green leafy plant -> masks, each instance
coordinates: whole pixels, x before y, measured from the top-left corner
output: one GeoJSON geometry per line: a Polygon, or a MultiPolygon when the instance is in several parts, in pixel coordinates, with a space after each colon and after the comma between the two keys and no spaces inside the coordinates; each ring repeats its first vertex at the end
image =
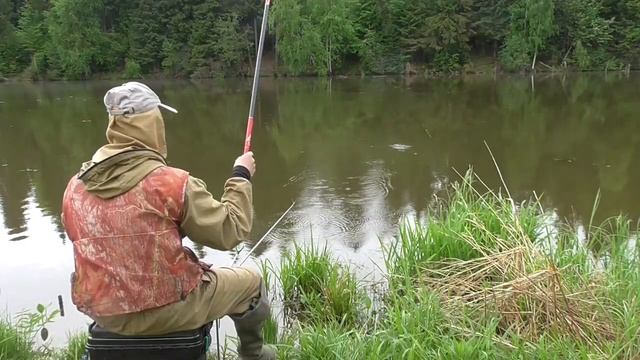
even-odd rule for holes
{"type": "Polygon", "coordinates": [[[49,338],[49,332],[47,326],[55,320],[59,313],[58,309],[50,312],[43,304],[38,304],[35,310],[26,310],[18,313],[14,322],[6,320],[0,320],[0,359],[31,359],[40,356],[50,356],[53,352],[48,348],[49,338]],[[34,348],[38,335],[42,341],[42,345],[37,348],[34,348]]]}
{"type": "Polygon", "coordinates": [[[60,312],[57,309],[51,312],[43,304],[38,304],[35,311],[23,311],[18,314],[16,320],[16,328],[22,333],[29,336],[30,340],[34,340],[36,336],[40,336],[43,341],[47,341],[49,338],[49,333],[47,327],[47,325],[53,322],[60,312]]]}
{"type": "Polygon", "coordinates": [[[140,65],[134,60],[127,60],[126,63],[124,72],[123,77],[126,79],[138,79],[142,77],[142,69],[140,65]]]}

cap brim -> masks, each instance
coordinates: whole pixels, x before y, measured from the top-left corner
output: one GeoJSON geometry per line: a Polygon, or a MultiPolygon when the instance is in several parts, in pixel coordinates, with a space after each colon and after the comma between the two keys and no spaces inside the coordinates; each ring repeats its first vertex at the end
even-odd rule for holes
{"type": "Polygon", "coordinates": [[[163,108],[167,110],[177,114],[179,112],[176,109],[167,105],[160,103],[158,106],[163,108]]]}

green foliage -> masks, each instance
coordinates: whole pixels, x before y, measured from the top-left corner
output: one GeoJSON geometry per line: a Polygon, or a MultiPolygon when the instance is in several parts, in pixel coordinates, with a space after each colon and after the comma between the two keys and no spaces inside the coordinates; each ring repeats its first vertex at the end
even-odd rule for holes
{"type": "Polygon", "coordinates": [[[128,38],[129,42],[128,58],[140,65],[144,74],[158,70],[162,61],[162,49],[164,37],[161,24],[156,15],[158,11],[156,4],[157,2],[153,0],[139,0],[129,16],[128,38]]]}
{"type": "Polygon", "coordinates": [[[514,70],[524,68],[531,63],[535,69],[535,63],[540,51],[545,49],[547,45],[547,40],[553,35],[556,30],[556,25],[554,21],[554,4],[553,0],[517,0],[510,7],[511,21],[509,35],[504,48],[502,51],[503,63],[509,68],[514,70]]]}
{"type": "Polygon", "coordinates": [[[27,70],[29,78],[37,79],[43,76],[46,68],[46,59],[45,50],[48,39],[48,30],[46,26],[46,12],[48,4],[45,0],[30,0],[25,2],[21,10],[18,26],[17,37],[25,56],[29,56],[30,60],[27,70]]]}
{"type": "Polygon", "coordinates": [[[474,175],[470,169],[462,181],[453,185],[452,191],[435,205],[428,227],[403,226],[400,231],[399,241],[396,246],[388,250],[390,263],[387,265],[396,273],[415,276],[426,263],[450,259],[469,260],[476,259],[486,255],[488,249],[504,250],[515,247],[524,239],[531,244],[537,240],[540,223],[540,215],[536,203],[524,203],[516,209],[509,199],[492,193],[480,195],[474,187],[474,175]]]}
{"type": "Polygon", "coordinates": [[[458,71],[463,63],[461,54],[460,54],[455,51],[451,53],[444,51],[436,53],[433,62],[434,67],[438,72],[453,73],[458,71]]]}
{"type": "Polygon", "coordinates": [[[216,57],[221,64],[222,69],[226,74],[237,75],[242,73],[241,69],[244,60],[249,54],[253,56],[252,45],[249,39],[249,33],[241,28],[239,16],[233,14],[224,14],[214,25],[213,33],[217,41],[213,48],[216,57]]]}
{"type": "Polygon", "coordinates": [[[190,53],[188,42],[191,32],[189,27],[184,25],[191,22],[193,10],[193,6],[191,1],[183,0],[161,0],[153,3],[159,13],[163,14],[162,18],[154,20],[160,22],[162,31],[165,35],[162,45],[161,54],[163,58],[161,65],[165,74],[176,77],[183,77],[189,74],[189,57],[186,55],[190,53]]]}
{"type": "Polygon", "coordinates": [[[20,46],[18,38],[16,34],[15,24],[12,22],[13,18],[12,14],[13,6],[12,2],[8,0],[0,0],[0,75],[5,74],[9,75],[17,73],[20,69],[23,59],[23,55],[20,50],[20,46]]]}
{"type": "Polygon", "coordinates": [[[183,50],[183,45],[177,42],[167,39],[165,39],[162,46],[162,52],[161,52],[163,59],[161,65],[166,74],[171,75],[178,75],[186,70],[184,61],[183,50]]]}
{"type": "MultiPolygon", "coordinates": [[[[356,69],[368,74],[402,73],[408,62],[426,63],[429,73],[457,73],[473,56],[490,54],[510,71],[534,69],[537,61],[585,70],[640,68],[640,0],[444,0],[422,1],[399,0],[280,0],[273,3],[265,50],[266,65],[275,57],[286,73],[328,75],[351,72],[356,69]]],[[[171,77],[194,77],[233,76],[251,74],[255,55],[254,33],[260,30],[262,0],[142,0],[133,2],[122,0],[0,0],[0,74],[38,79],[47,78],[85,79],[100,74],[129,73],[128,63],[140,65],[140,75],[162,72],[171,77]]]]}
{"type": "Polygon", "coordinates": [[[612,25],[613,31],[613,41],[617,58],[628,63],[633,63],[637,64],[640,60],[640,0],[622,0],[616,1],[610,0],[606,0],[604,12],[608,18],[615,19],[612,25]]]}
{"type": "Polygon", "coordinates": [[[558,38],[555,42],[559,43],[561,54],[567,63],[574,63],[581,69],[586,70],[596,67],[604,68],[604,64],[608,59],[606,52],[607,45],[613,41],[611,24],[614,20],[604,18],[602,1],[592,0],[567,0],[557,4],[555,14],[559,28],[558,38]]]}
{"type": "Polygon", "coordinates": [[[27,359],[33,356],[33,352],[29,339],[15,328],[12,323],[4,319],[0,319],[0,359],[27,359]]]}
{"type": "Polygon", "coordinates": [[[194,77],[210,77],[215,74],[215,68],[214,64],[216,56],[216,48],[218,45],[218,40],[215,35],[216,31],[217,14],[220,12],[218,1],[212,0],[203,2],[194,7],[194,23],[190,37],[190,67],[194,77]]]}
{"type": "MultiPolygon", "coordinates": [[[[314,29],[310,20],[303,13],[303,7],[298,0],[282,0],[274,4],[270,22],[278,37],[278,54],[292,74],[298,74],[319,68],[322,69],[321,60],[323,48],[322,41],[319,33],[314,29]]],[[[323,71],[316,70],[319,74],[323,71]]]]}
{"type": "Polygon", "coordinates": [[[47,44],[47,54],[54,70],[62,77],[69,79],[85,79],[92,73],[92,66],[112,54],[99,51],[108,49],[108,40],[101,30],[100,17],[104,10],[104,4],[98,0],[58,0],[53,2],[48,18],[48,27],[51,41],[47,44]]]}
{"type": "Polygon", "coordinates": [[[365,297],[358,288],[358,284],[353,275],[343,269],[331,259],[326,249],[321,251],[311,248],[305,250],[296,246],[293,253],[287,253],[281,265],[280,277],[285,305],[292,317],[311,322],[330,323],[334,322],[341,325],[354,326],[359,322],[358,314],[359,308],[366,302],[365,297]]]}
{"type": "Polygon", "coordinates": [[[509,7],[513,0],[477,0],[472,3],[471,16],[473,35],[481,43],[491,43],[494,51],[497,44],[502,43],[508,33],[510,17],[509,7]]]}
{"type": "Polygon", "coordinates": [[[354,25],[358,44],[356,50],[362,64],[363,70],[368,73],[377,73],[381,74],[389,72],[393,72],[397,73],[402,71],[404,56],[401,50],[400,43],[401,37],[400,28],[397,22],[397,3],[377,0],[360,0],[355,8],[356,18],[354,25]]]}
{"type": "Polygon", "coordinates": [[[35,311],[23,311],[18,314],[15,322],[13,322],[0,318],[0,360],[35,359],[76,360],[80,360],[84,358],[88,335],[84,332],[69,337],[66,347],[61,350],[53,350],[48,347],[49,341],[47,325],[53,322],[59,314],[58,310],[51,312],[43,304],[38,304],[35,311]],[[42,345],[36,347],[36,337],[40,338],[42,345]]]}
{"type": "Polygon", "coordinates": [[[124,72],[123,77],[126,79],[137,79],[141,78],[142,74],[142,69],[140,65],[134,60],[127,60],[126,63],[124,72]]]}
{"type": "Polygon", "coordinates": [[[353,52],[352,45],[355,39],[355,26],[352,11],[353,3],[349,0],[319,0],[311,1],[285,0],[274,3],[271,22],[278,37],[279,54],[292,74],[309,73],[315,73],[319,75],[331,74],[341,65],[341,61],[348,54],[353,52]]]}
{"type": "Polygon", "coordinates": [[[416,43],[426,49],[437,51],[466,51],[469,35],[469,10],[471,1],[467,0],[439,0],[432,3],[433,8],[429,10],[430,15],[424,21],[422,25],[420,38],[416,39],[416,43]]]}
{"type": "MultiPolygon", "coordinates": [[[[274,318],[272,313],[265,321],[263,329],[263,336],[266,343],[271,344],[275,344],[278,340],[278,322],[274,318]]],[[[272,275],[270,271],[270,262],[266,261],[261,264],[261,270],[263,282],[266,289],[268,293],[272,293],[271,289],[276,285],[272,283],[272,275]]]]}
{"type": "Polygon", "coordinates": [[[588,51],[583,45],[581,40],[578,40],[575,45],[575,49],[574,54],[576,63],[580,69],[587,69],[591,67],[592,61],[588,51]]]}
{"type": "Polygon", "coordinates": [[[322,42],[324,51],[321,57],[317,61],[316,69],[319,74],[325,73],[330,74],[334,74],[334,68],[338,68],[343,57],[347,54],[351,52],[351,47],[354,40],[355,31],[354,26],[351,9],[353,5],[351,1],[347,0],[338,1],[332,0],[315,0],[311,1],[310,18],[312,22],[316,22],[314,27],[319,30],[320,38],[322,42]]]}
{"type": "MultiPolygon", "coordinates": [[[[459,185],[454,186],[428,217],[426,224],[408,222],[402,227],[398,243],[386,249],[387,286],[372,307],[360,308],[360,315],[370,317],[369,323],[339,324],[333,321],[301,322],[288,327],[279,344],[279,359],[579,359],[634,359],[640,357],[640,302],[637,295],[640,284],[640,245],[635,240],[636,228],[624,217],[609,219],[599,226],[589,225],[587,231],[591,244],[600,244],[601,250],[592,252],[580,241],[574,228],[563,222],[548,224],[540,204],[536,202],[518,207],[504,194],[477,191],[472,186],[473,173],[468,172],[459,185]],[[554,227],[553,246],[546,247],[537,230],[546,226],[554,227]],[[509,307],[509,298],[515,295],[522,296],[517,307],[509,307]],[[550,278],[541,281],[534,280],[541,274],[550,274],[550,278]],[[509,275],[521,271],[526,273],[513,280],[509,275]],[[538,318],[539,314],[548,312],[550,318],[538,318]],[[538,294],[547,300],[538,304],[538,294]],[[513,259],[505,254],[517,254],[513,259]]],[[[298,274],[295,281],[317,291],[322,287],[318,282],[327,276],[330,258],[324,252],[295,252],[282,261],[282,273],[298,274]]],[[[322,316],[327,307],[315,307],[309,317],[322,316]]],[[[283,298],[288,301],[290,284],[283,278],[283,298]]]]}
{"type": "Polygon", "coordinates": [[[0,319],[0,359],[32,359],[40,357],[46,357],[51,354],[46,345],[49,339],[47,325],[51,323],[60,314],[58,310],[51,312],[42,304],[38,304],[35,311],[23,311],[18,314],[15,323],[4,319],[0,319]],[[44,343],[39,348],[35,348],[36,338],[38,335],[44,343]]]}
{"type": "Polygon", "coordinates": [[[527,40],[522,34],[514,33],[507,38],[504,48],[500,52],[501,63],[509,70],[520,70],[529,66],[531,61],[529,44],[527,40]]]}

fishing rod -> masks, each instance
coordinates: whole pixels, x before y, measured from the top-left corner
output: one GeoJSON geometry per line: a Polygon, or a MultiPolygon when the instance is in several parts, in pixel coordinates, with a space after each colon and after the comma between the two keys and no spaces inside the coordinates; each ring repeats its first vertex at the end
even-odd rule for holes
{"type": "MultiPolygon", "coordinates": [[[[255,108],[259,83],[261,65],[268,20],[269,11],[271,0],[265,0],[265,3],[262,21],[261,30],[254,76],[252,90],[249,114],[247,124],[243,153],[248,153],[251,149],[251,143],[253,131],[255,114],[255,108]]],[[[218,318],[216,322],[217,350],[218,359],[220,359],[220,349],[219,332],[220,324],[218,318]]]]}
{"type": "Polygon", "coordinates": [[[254,124],[256,102],[258,93],[260,74],[264,44],[267,28],[269,11],[271,0],[266,0],[265,3],[263,16],[258,50],[254,76],[250,106],[249,114],[248,118],[243,152],[246,153],[250,151],[254,124]]]}
{"type": "MultiPolygon", "coordinates": [[[[267,29],[269,12],[270,8],[271,0],[265,0],[264,10],[263,15],[259,42],[252,89],[251,98],[244,145],[243,153],[248,153],[251,149],[251,144],[253,132],[256,109],[256,105],[258,94],[260,75],[264,45],[267,29]]],[[[247,256],[248,257],[273,229],[291,209],[294,206],[292,205],[265,235],[260,240],[251,250],[247,256]]],[[[233,262],[234,266],[240,253],[238,252],[233,262]]],[[[240,267],[248,259],[246,258],[241,262],[240,267]]]]}

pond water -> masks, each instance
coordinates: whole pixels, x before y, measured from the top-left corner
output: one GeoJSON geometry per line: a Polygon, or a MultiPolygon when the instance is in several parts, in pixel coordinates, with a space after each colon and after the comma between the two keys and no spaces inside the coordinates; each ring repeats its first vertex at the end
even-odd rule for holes
{"type": "MultiPolygon", "coordinates": [[[[457,80],[435,80],[391,78],[317,80],[306,79],[263,79],[253,143],[259,170],[254,179],[255,224],[252,239],[257,240],[294,200],[297,204],[255,254],[276,264],[282,253],[295,244],[326,244],[337,261],[348,262],[360,278],[379,278],[383,266],[379,243],[389,241],[396,235],[398,222],[405,217],[425,219],[431,199],[471,166],[492,189],[501,184],[487,146],[491,149],[513,196],[523,201],[536,192],[550,212],[577,225],[589,220],[597,191],[603,196],[596,216],[599,220],[622,213],[637,219],[640,215],[640,192],[634,188],[640,180],[640,76],[599,75],[561,77],[468,78],[457,80]]],[[[55,343],[63,343],[68,333],[83,331],[90,320],[76,311],[70,300],[69,275],[73,268],[72,248],[60,224],[60,202],[67,181],[103,142],[107,119],[102,100],[105,91],[120,82],[0,83],[0,312],[13,314],[41,303],[57,308],[57,295],[63,295],[66,314],[49,327],[55,343]]],[[[234,160],[242,149],[251,84],[250,80],[194,82],[182,81],[147,82],[166,103],[180,110],[179,115],[165,113],[170,164],[187,170],[206,181],[212,193],[219,197],[234,160]]],[[[197,247],[198,254],[217,265],[231,265],[233,254],[197,247]]],[[[231,323],[225,319],[223,328],[230,331],[231,323]]]]}

